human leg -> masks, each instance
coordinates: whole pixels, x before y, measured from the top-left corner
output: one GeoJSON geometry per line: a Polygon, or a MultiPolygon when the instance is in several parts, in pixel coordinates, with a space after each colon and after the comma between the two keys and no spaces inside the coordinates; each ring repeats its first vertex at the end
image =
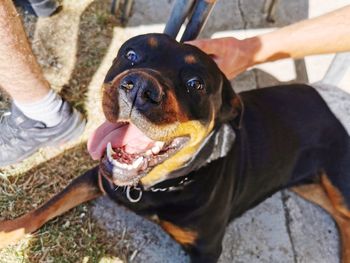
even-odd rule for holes
{"type": "Polygon", "coordinates": [[[2,54],[0,58],[0,86],[8,92],[13,100],[12,106],[10,110],[0,114],[0,166],[11,164],[20,161],[34,152],[40,147],[50,144],[56,144],[64,142],[71,139],[81,133],[85,125],[85,122],[80,113],[70,107],[68,103],[63,101],[61,97],[51,90],[48,82],[44,77],[40,67],[36,60],[26,36],[21,22],[11,0],[4,0],[0,2],[0,53],[2,54]]]}

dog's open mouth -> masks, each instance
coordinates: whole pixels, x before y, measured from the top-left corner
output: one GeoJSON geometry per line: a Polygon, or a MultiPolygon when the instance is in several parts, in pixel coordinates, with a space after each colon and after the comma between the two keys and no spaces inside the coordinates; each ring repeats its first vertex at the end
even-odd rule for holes
{"type": "Polygon", "coordinates": [[[132,123],[122,122],[115,124],[106,122],[96,131],[89,143],[89,150],[94,159],[100,159],[100,172],[112,180],[117,185],[134,185],[154,167],[160,164],[171,157],[183,147],[189,139],[188,137],[178,137],[166,142],[153,140],[148,137],[132,123]]]}

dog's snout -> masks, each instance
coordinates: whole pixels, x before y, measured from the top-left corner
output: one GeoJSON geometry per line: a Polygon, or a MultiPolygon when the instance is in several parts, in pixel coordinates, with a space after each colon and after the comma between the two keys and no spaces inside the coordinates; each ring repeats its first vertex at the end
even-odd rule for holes
{"type": "Polygon", "coordinates": [[[146,73],[140,72],[142,73],[133,73],[129,74],[122,79],[120,83],[119,88],[125,91],[125,95],[133,106],[139,109],[147,110],[150,107],[155,106],[160,104],[163,98],[163,93],[164,95],[163,89],[157,80],[152,76],[146,73]]]}

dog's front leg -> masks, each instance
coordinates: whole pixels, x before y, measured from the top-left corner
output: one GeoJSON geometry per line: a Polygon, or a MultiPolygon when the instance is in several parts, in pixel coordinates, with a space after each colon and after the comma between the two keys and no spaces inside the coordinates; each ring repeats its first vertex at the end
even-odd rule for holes
{"type": "Polygon", "coordinates": [[[190,257],[191,261],[191,263],[217,263],[220,256],[222,251],[222,247],[221,240],[219,241],[215,244],[207,240],[198,240],[194,246],[189,247],[185,249],[188,253],[190,257]]]}
{"type": "Polygon", "coordinates": [[[197,229],[197,235],[195,240],[190,244],[183,246],[189,255],[192,263],[217,263],[222,251],[222,242],[224,234],[225,228],[218,224],[217,224],[215,228],[211,227],[209,223],[206,228],[197,229]],[[212,231],[215,229],[217,231],[212,231]]]}
{"type": "Polygon", "coordinates": [[[61,192],[55,196],[42,206],[35,210],[16,219],[0,222],[0,248],[1,248],[22,238],[26,234],[34,232],[48,221],[87,201],[94,199],[102,194],[102,193],[98,185],[98,166],[75,179],[61,192]]]}
{"type": "Polygon", "coordinates": [[[210,227],[210,223],[203,223],[196,224],[196,219],[191,220],[187,227],[183,224],[180,226],[173,222],[162,220],[161,219],[158,223],[172,238],[178,242],[189,255],[192,263],[215,263],[217,262],[222,250],[222,241],[225,231],[225,227],[220,226],[220,224],[214,224],[221,227],[210,227]],[[197,225],[197,227],[193,226],[197,225]]]}

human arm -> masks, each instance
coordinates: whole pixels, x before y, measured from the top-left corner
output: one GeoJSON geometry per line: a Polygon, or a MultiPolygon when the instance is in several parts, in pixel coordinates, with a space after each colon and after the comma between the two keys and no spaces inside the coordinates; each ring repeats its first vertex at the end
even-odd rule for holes
{"type": "Polygon", "coordinates": [[[251,66],[265,62],[269,62],[288,57],[295,59],[310,55],[341,52],[350,50],[350,5],[340,9],[312,19],[302,21],[279,29],[265,34],[241,40],[231,37],[226,38],[195,40],[188,43],[196,46],[212,56],[220,68],[230,80],[251,66]]]}

